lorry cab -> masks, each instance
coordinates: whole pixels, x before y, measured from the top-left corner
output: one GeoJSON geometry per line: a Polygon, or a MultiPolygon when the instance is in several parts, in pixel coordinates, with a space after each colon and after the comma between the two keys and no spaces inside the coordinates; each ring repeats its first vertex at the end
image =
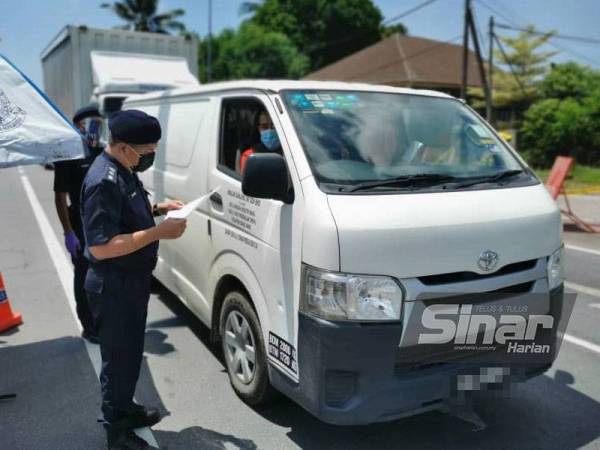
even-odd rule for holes
{"type": "MultiPolygon", "coordinates": [[[[141,176],[155,203],[170,198],[187,202],[218,189],[188,217],[187,231],[180,239],[161,242],[155,276],[182,300],[211,330],[212,337],[221,343],[231,383],[237,394],[250,405],[264,402],[277,389],[326,422],[340,424],[363,424],[389,420],[441,406],[455,389],[458,374],[492,365],[477,353],[462,355],[459,364],[444,344],[432,350],[413,335],[423,323],[424,311],[459,297],[471,307],[496,305],[498,298],[483,298],[484,294],[501,293],[503,302],[541,314],[556,314],[562,300],[561,223],[557,207],[526,163],[473,110],[455,98],[436,92],[360,84],[331,82],[254,80],[229,82],[128,97],[123,109],[140,109],[158,118],[164,130],[153,167],[141,176]],[[242,171],[242,155],[248,156],[242,171]]],[[[525,378],[541,373],[550,365],[536,360],[523,371],[525,378]]]]}

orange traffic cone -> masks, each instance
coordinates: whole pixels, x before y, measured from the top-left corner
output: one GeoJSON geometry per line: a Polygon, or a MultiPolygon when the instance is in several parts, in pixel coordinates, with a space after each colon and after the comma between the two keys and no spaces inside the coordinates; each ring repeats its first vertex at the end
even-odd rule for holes
{"type": "Polygon", "coordinates": [[[0,272],[0,332],[4,331],[11,328],[22,324],[23,322],[21,314],[12,312],[7,294],[6,293],[2,276],[0,272]]]}

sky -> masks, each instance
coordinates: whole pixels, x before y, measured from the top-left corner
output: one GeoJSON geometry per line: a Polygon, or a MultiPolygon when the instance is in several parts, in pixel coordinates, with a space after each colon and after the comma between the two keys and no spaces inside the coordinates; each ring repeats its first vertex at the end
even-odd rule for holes
{"type": "MultiPolygon", "coordinates": [[[[121,24],[120,19],[99,5],[108,0],[0,0],[0,53],[10,59],[36,83],[43,87],[40,54],[49,42],[68,24],[102,28],[108,28],[121,24]]],[[[493,8],[496,21],[519,26],[533,24],[540,30],[554,30],[564,35],[579,36],[600,40],[600,0],[473,0],[474,12],[483,41],[483,46],[487,49],[487,24],[493,8]]],[[[410,35],[440,40],[456,38],[459,43],[463,25],[463,10],[464,0],[437,0],[401,20],[407,27],[410,35]]],[[[560,50],[553,60],[557,62],[572,60],[600,69],[600,44],[558,39],[554,39],[556,47],[548,46],[547,50],[560,50]]],[[[204,36],[208,31],[208,0],[160,0],[159,11],[182,8],[187,11],[182,20],[188,28],[204,36]]],[[[235,28],[244,19],[238,14],[242,0],[213,0],[212,30],[216,34],[225,27],[235,28]]],[[[421,4],[424,0],[374,0],[386,20],[421,4]]],[[[499,35],[510,35],[515,33],[507,30],[497,30],[499,35]]]]}

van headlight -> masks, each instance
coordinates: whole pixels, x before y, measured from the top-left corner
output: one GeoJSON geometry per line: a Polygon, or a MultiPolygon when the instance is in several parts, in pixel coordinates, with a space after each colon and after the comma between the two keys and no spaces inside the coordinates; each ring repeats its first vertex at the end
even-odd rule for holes
{"type": "Polygon", "coordinates": [[[399,321],[403,298],[403,291],[397,282],[390,277],[358,275],[323,271],[303,265],[303,277],[300,307],[300,312],[330,320],[367,321],[399,321]]]}
{"type": "Polygon", "coordinates": [[[555,251],[552,255],[548,257],[547,266],[547,276],[548,280],[549,290],[552,290],[558,287],[563,283],[564,275],[563,252],[564,247],[562,246],[555,251]]]}

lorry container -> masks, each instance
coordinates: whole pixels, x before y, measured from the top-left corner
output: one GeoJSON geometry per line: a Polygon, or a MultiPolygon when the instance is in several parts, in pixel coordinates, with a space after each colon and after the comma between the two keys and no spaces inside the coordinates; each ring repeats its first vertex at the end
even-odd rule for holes
{"type": "Polygon", "coordinates": [[[119,107],[124,97],[130,93],[142,93],[174,87],[188,87],[197,84],[198,67],[197,62],[198,44],[196,38],[174,36],[163,34],[113,29],[100,29],[69,25],[65,27],[48,45],[41,53],[44,89],[49,98],[54,101],[67,117],[71,117],[76,110],[94,101],[98,102],[101,110],[108,114],[119,107]],[[158,74],[155,67],[162,67],[158,74]]]}

